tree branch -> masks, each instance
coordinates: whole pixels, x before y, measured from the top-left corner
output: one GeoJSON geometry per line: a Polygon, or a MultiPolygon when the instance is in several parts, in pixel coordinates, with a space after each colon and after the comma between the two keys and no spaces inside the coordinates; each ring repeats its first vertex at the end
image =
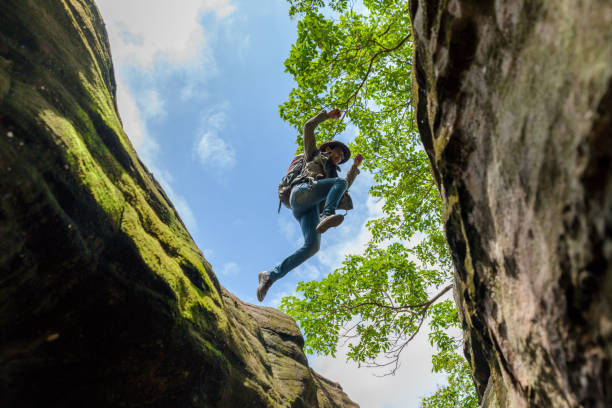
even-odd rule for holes
{"type": "Polygon", "coordinates": [[[417,309],[420,309],[419,313],[424,314],[430,306],[453,287],[453,284],[450,284],[444,288],[436,295],[432,298],[426,302],[420,304],[412,305],[393,306],[371,301],[369,302],[361,302],[351,306],[343,308],[346,311],[352,311],[361,307],[366,306],[370,306],[381,307],[379,308],[395,311],[405,311],[417,309]]]}
{"type": "Polygon", "coordinates": [[[447,292],[453,287],[453,284],[449,284],[444,288],[435,296],[427,302],[422,305],[424,309],[420,312],[423,313],[434,303],[442,296],[447,292]]]}
{"type": "Polygon", "coordinates": [[[371,72],[373,64],[378,57],[383,54],[392,52],[396,50],[402,46],[411,36],[411,34],[409,34],[401,40],[398,44],[391,48],[386,48],[379,45],[382,49],[375,53],[371,58],[369,64],[368,69],[363,79],[358,87],[341,106],[348,106],[350,100],[354,98],[359,92],[363,87],[369,76],[371,72]]]}

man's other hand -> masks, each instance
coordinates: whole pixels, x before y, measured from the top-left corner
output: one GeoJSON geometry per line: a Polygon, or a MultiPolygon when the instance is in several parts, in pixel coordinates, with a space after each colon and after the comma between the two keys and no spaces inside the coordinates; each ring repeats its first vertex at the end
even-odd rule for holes
{"type": "Polygon", "coordinates": [[[352,163],[356,166],[360,166],[363,160],[363,156],[361,154],[357,154],[354,158],[354,163],[352,163]]]}

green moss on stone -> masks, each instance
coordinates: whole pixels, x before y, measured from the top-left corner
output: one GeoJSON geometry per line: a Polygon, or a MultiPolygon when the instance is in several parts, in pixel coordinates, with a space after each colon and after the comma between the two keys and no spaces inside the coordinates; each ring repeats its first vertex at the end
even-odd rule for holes
{"type": "Polygon", "coordinates": [[[4,58],[0,57],[0,103],[9,92],[11,80],[10,75],[11,64],[10,61],[4,58]]]}

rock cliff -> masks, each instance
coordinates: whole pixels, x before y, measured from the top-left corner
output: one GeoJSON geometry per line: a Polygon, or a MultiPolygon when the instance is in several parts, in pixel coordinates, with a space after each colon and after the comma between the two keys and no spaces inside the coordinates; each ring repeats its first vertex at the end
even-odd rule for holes
{"type": "Polygon", "coordinates": [[[123,130],[116,108],[114,75],[107,36],[96,5],[90,0],[24,0],[0,3],[0,334],[0,407],[62,406],[239,407],[356,407],[337,385],[311,371],[302,350],[303,340],[294,321],[276,310],[245,304],[223,289],[158,183],[139,160],[123,130]]]}
{"type": "Polygon", "coordinates": [[[466,353],[483,407],[612,407],[612,2],[600,0],[510,1],[437,0],[427,1],[412,0],[410,7],[415,42],[414,93],[419,131],[444,201],[445,232],[452,252],[455,270],[455,295],[463,323],[466,353]]]}

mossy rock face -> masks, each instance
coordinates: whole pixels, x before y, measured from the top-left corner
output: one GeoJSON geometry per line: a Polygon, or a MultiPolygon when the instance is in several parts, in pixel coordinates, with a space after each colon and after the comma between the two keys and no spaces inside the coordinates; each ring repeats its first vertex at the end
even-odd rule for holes
{"type": "Polygon", "coordinates": [[[116,108],[114,76],[107,36],[98,10],[93,2],[85,0],[27,0],[0,3],[0,224],[0,407],[61,406],[257,407],[355,407],[338,385],[323,380],[309,369],[302,350],[303,340],[294,321],[277,311],[245,304],[223,289],[160,186],[140,161],[124,132],[116,108]]]}
{"type": "Polygon", "coordinates": [[[591,0],[527,1],[410,1],[415,50],[413,92],[419,130],[444,202],[445,231],[455,266],[455,296],[464,326],[465,351],[483,407],[612,407],[612,203],[612,2],[591,0]]]}

